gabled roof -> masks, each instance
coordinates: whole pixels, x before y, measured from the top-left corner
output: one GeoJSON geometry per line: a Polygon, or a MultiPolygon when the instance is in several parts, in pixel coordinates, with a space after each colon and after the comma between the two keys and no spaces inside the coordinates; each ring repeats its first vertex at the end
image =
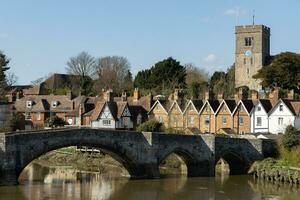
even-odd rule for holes
{"type": "Polygon", "coordinates": [[[279,100],[270,111],[269,114],[271,114],[277,106],[281,103],[282,103],[288,108],[292,115],[296,116],[299,115],[300,111],[300,101],[298,100],[283,99],[279,99],[279,100]]]}
{"type": "Polygon", "coordinates": [[[95,121],[96,120],[97,120],[100,115],[100,114],[102,111],[105,105],[105,102],[98,101],[95,106],[95,110],[94,108],[93,112],[91,116],[91,120],[95,121]]]}
{"type": "MultiPolygon", "coordinates": [[[[119,119],[122,115],[126,107],[129,109],[128,106],[127,102],[117,102],[117,116],[119,119]]],[[[129,111],[130,113],[130,110],[129,111]]]]}
{"type": "Polygon", "coordinates": [[[249,115],[254,107],[254,104],[252,100],[240,100],[236,106],[232,113],[232,115],[237,111],[240,105],[242,105],[248,114],[249,115]]]}
{"type": "Polygon", "coordinates": [[[176,100],[174,101],[173,102],[168,111],[168,113],[171,112],[172,108],[175,106],[177,106],[178,107],[180,112],[183,113],[182,107],[180,106],[176,100]]]}
{"type": "Polygon", "coordinates": [[[233,112],[236,107],[236,101],[234,100],[222,100],[222,101],[219,106],[216,112],[215,111],[216,115],[220,110],[223,104],[225,104],[228,109],[229,109],[230,113],[234,113],[233,112]]]}
{"type": "Polygon", "coordinates": [[[163,108],[167,115],[168,113],[168,111],[171,105],[170,105],[168,101],[164,100],[156,100],[155,102],[149,111],[148,114],[154,109],[157,105],[158,104],[163,108]]]}
{"type": "Polygon", "coordinates": [[[206,104],[208,104],[212,110],[214,114],[216,112],[220,104],[221,103],[217,100],[205,100],[202,107],[199,112],[199,114],[202,112],[205,107],[206,104]]]}
{"type": "Polygon", "coordinates": [[[295,116],[299,115],[300,111],[300,100],[294,100],[286,99],[282,99],[282,100],[284,103],[295,116]]]}
{"type": "Polygon", "coordinates": [[[269,113],[273,106],[272,105],[271,101],[268,99],[259,99],[255,105],[255,106],[259,103],[260,103],[267,114],[269,113]]]}
{"type": "Polygon", "coordinates": [[[203,106],[205,102],[202,100],[189,100],[184,110],[183,109],[183,113],[185,113],[190,105],[192,105],[194,109],[195,109],[198,114],[199,112],[203,106]]]}

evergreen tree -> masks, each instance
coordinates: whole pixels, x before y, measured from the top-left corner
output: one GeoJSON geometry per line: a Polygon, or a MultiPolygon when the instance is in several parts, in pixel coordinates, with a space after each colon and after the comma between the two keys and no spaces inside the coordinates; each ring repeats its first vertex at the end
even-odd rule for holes
{"type": "Polygon", "coordinates": [[[5,56],[7,55],[3,54],[0,50],[0,94],[2,98],[4,96],[7,85],[6,77],[5,72],[9,69],[8,65],[9,63],[9,59],[5,56]]]}

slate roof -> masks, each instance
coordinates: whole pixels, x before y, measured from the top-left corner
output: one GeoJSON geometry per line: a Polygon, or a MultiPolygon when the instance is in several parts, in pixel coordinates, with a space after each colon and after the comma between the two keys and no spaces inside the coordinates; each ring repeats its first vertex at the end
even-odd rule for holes
{"type": "Polygon", "coordinates": [[[246,109],[249,114],[252,110],[254,106],[254,104],[252,100],[241,100],[241,101],[246,109]]]}
{"type": "Polygon", "coordinates": [[[209,103],[214,112],[216,112],[220,104],[220,101],[218,100],[207,100],[209,103]]]}
{"type": "Polygon", "coordinates": [[[290,110],[295,116],[299,115],[300,111],[300,100],[294,100],[286,99],[282,99],[282,100],[290,110]]]}
{"type": "Polygon", "coordinates": [[[191,100],[198,112],[200,111],[200,110],[203,106],[205,102],[204,100],[191,100]]]}
{"type": "Polygon", "coordinates": [[[266,112],[269,113],[273,106],[272,105],[271,101],[268,99],[259,99],[259,101],[262,105],[266,112]]]}

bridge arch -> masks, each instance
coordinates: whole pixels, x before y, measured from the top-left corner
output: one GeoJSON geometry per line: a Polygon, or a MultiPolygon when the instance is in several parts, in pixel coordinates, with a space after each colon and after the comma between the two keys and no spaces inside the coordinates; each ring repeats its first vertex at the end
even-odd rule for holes
{"type": "Polygon", "coordinates": [[[108,130],[96,130],[74,129],[76,130],[64,130],[54,131],[56,130],[25,134],[19,134],[13,135],[15,146],[9,149],[15,149],[13,154],[14,156],[12,165],[14,166],[13,171],[9,171],[8,180],[15,179],[16,184],[20,174],[29,163],[48,152],[58,149],[71,146],[87,146],[101,149],[124,166],[132,178],[150,178],[157,177],[158,173],[156,170],[156,166],[152,164],[153,158],[149,154],[145,155],[141,149],[146,149],[148,144],[140,134],[128,132],[109,130],[110,134],[108,134],[108,130]]]}
{"type": "Polygon", "coordinates": [[[216,157],[215,161],[215,165],[222,159],[226,161],[228,163],[230,172],[228,173],[231,175],[236,175],[247,174],[248,171],[250,167],[249,161],[245,159],[245,157],[241,154],[237,152],[231,150],[223,152],[219,157],[216,157]]]}
{"type": "Polygon", "coordinates": [[[199,176],[204,174],[207,175],[210,170],[210,165],[208,161],[203,160],[199,160],[199,157],[197,157],[188,150],[187,150],[183,148],[174,148],[174,149],[167,151],[160,155],[158,159],[158,165],[160,165],[166,158],[172,154],[174,154],[181,158],[184,162],[186,166],[187,170],[187,175],[188,177],[192,177],[199,176]]]}

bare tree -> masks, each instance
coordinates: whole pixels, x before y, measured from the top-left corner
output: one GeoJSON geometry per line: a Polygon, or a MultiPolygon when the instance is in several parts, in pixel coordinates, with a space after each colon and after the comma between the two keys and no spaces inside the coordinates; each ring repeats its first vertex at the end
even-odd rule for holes
{"type": "Polygon", "coordinates": [[[74,75],[78,75],[78,80],[80,84],[80,91],[87,93],[87,91],[91,85],[91,78],[94,77],[95,73],[95,66],[96,62],[95,58],[90,55],[86,52],[82,52],[77,55],[78,56],[72,57],[71,57],[67,64],[66,70],[68,74],[74,75]]]}
{"type": "Polygon", "coordinates": [[[209,77],[209,75],[205,70],[201,69],[198,68],[198,67],[191,63],[187,63],[189,64],[185,64],[185,66],[187,74],[186,79],[187,85],[189,85],[193,83],[200,83],[208,81],[209,77]]]}
{"type": "Polygon", "coordinates": [[[124,57],[118,56],[109,56],[98,59],[96,69],[98,77],[97,84],[98,88],[95,89],[99,91],[102,89],[106,89],[109,88],[114,89],[114,91],[118,93],[122,92],[122,90],[129,90],[133,88],[133,84],[132,77],[130,70],[130,64],[128,60],[124,57]]]}
{"type": "Polygon", "coordinates": [[[16,84],[18,80],[18,78],[14,73],[10,72],[8,72],[6,76],[6,82],[9,87],[10,87],[16,84]]]}

